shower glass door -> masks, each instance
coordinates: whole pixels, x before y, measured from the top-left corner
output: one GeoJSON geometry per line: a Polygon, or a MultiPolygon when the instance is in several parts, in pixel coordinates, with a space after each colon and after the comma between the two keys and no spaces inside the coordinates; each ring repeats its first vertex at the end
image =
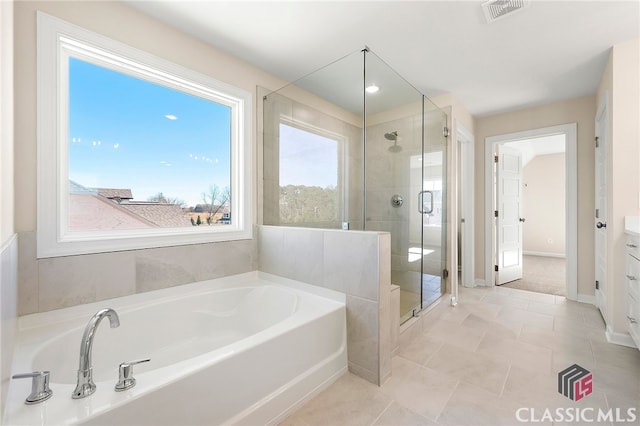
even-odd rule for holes
{"type": "Polygon", "coordinates": [[[443,275],[445,269],[446,239],[446,144],[445,129],[447,125],[447,115],[425,98],[424,105],[424,146],[421,164],[415,166],[421,169],[422,175],[421,182],[417,185],[420,189],[418,212],[422,233],[422,249],[420,256],[422,266],[421,283],[421,303],[423,308],[437,300],[445,291],[445,282],[443,275]]]}

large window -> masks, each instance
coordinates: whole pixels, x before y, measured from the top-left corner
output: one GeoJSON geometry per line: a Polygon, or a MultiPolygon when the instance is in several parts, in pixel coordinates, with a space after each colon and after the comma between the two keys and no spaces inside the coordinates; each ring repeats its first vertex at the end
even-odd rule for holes
{"type": "Polygon", "coordinates": [[[279,173],[280,193],[279,202],[280,224],[334,227],[341,219],[341,197],[340,148],[339,137],[307,125],[295,124],[279,123],[279,173]]]}
{"type": "Polygon", "coordinates": [[[251,238],[250,122],[251,97],[249,93],[40,13],[38,17],[38,256],[42,257],[251,238]]]}

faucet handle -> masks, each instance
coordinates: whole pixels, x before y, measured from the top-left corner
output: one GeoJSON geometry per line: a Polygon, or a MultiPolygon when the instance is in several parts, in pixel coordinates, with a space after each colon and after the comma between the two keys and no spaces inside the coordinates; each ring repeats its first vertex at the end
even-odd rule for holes
{"type": "Polygon", "coordinates": [[[50,371],[33,371],[35,372],[17,374],[12,376],[13,379],[32,378],[32,388],[31,393],[25,400],[25,404],[30,405],[42,402],[48,399],[52,396],[52,391],[49,387],[49,383],[50,371]]]}
{"type": "Polygon", "coordinates": [[[139,364],[145,362],[149,362],[151,358],[142,359],[133,361],[124,362],[119,365],[119,379],[115,387],[115,391],[120,392],[131,388],[136,385],[136,380],[133,376],[133,365],[139,364]]]}

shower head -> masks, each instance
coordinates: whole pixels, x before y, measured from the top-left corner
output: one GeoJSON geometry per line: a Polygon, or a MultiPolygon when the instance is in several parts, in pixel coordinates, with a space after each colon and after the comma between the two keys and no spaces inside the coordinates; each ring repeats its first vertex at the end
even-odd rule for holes
{"type": "Polygon", "coordinates": [[[397,141],[398,136],[398,132],[396,131],[392,131],[394,132],[389,132],[384,135],[387,140],[393,141],[397,141]]]}
{"type": "Polygon", "coordinates": [[[385,133],[384,137],[388,140],[394,142],[392,146],[387,149],[391,152],[399,152],[403,149],[402,148],[401,146],[397,145],[398,137],[398,131],[394,131],[386,133],[385,133]]]}

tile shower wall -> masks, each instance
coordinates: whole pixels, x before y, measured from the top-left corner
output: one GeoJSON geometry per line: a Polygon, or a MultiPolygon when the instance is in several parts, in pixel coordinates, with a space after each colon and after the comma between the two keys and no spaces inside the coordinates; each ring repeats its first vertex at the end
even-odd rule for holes
{"type": "MultiPolygon", "coordinates": [[[[411,244],[421,247],[421,217],[417,216],[412,217],[411,212],[417,211],[417,195],[421,189],[421,175],[422,163],[414,159],[422,157],[422,124],[420,114],[369,126],[367,130],[367,168],[376,172],[367,173],[366,184],[366,229],[390,232],[393,236],[391,244],[391,262],[393,271],[403,271],[420,272],[420,262],[408,262],[407,251],[411,244]],[[399,136],[397,144],[403,149],[397,152],[388,151],[394,143],[384,138],[385,132],[397,131],[399,136]],[[393,207],[390,201],[395,193],[403,197],[405,203],[399,208],[393,207]]],[[[419,291],[419,283],[418,288],[409,290],[419,291]]]]}
{"type": "Polygon", "coordinates": [[[13,234],[0,248],[0,316],[1,320],[0,341],[0,375],[1,379],[0,402],[0,417],[2,419],[4,403],[7,394],[10,377],[17,317],[17,292],[18,248],[17,250],[18,242],[17,237],[13,234]]]}
{"type": "Polygon", "coordinates": [[[18,274],[19,280],[18,315],[41,312],[179,285],[257,270],[256,245],[255,240],[247,240],[107,253],[40,259],[36,259],[36,232],[19,233],[19,255],[18,274]]]}
{"type": "Polygon", "coordinates": [[[391,356],[390,275],[390,234],[383,232],[367,232],[268,226],[258,226],[258,246],[259,270],[292,279],[346,293],[347,307],[347,330],[349,369],[354,373],[376,384],[384,382],[391,374],[390,360],[391,356]]]}

